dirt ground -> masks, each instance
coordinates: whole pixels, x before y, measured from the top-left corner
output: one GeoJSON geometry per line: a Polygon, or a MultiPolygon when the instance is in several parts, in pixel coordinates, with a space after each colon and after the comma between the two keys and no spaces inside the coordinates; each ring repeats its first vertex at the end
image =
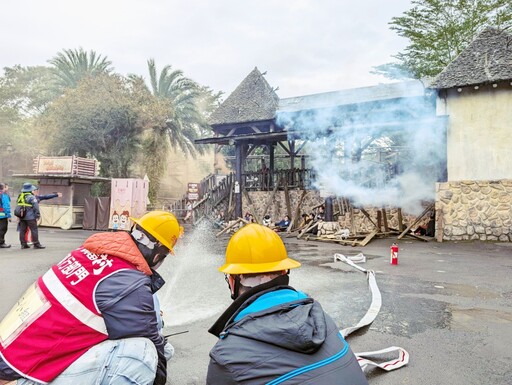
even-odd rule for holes
{"type": "MultiPolygon", "coordinates": [[[[376,350],[399,345],[410,353],[410,363],[406,366],[390,373],[375,368],[366,374],[371,385],[421,384],[475,384],[504,385],[512,382],[512,243],[456,242],[423,242],[405,239],[399,241],[399,264],[395,266],[389,264],[390,247],[395,239],[378,239],[361,248],[284,237],[290,256],[302,262],[302,267],[291,271],[291,285],[317,299],[342,328],[355,325],[366,312],[371,300],[365,274],[333,259],[336,252],[350,257],[363,252],[367,259],[362,268],[375,271],[382,298],[382,307],[373,324],[349,336],[347,340],[355,352],[376,350]]],[[[176,256],[166,262],[161,271],[167,283],[159,294],[166,322],[166,333],[188,331],[170,338],[177,352],[169,364],[169,385],[204,384],[208,362],[208,352],[217,339],[206,331],[231,301],[222,274],[215,269],[221,264],[228,237],[216,238],[214,229],[202,228],[188,232],[176,250],[176,256]]],[[[66,255],[68,251],[80,245],[93,232],[81,230],[40,229],[40,240],[48,247],[44,250],[20,250],[15,226],[11,224],[6,240],[14,246],[10,249],[0,249],[0,317],[4,316],[31,282],[66,255]]]]}

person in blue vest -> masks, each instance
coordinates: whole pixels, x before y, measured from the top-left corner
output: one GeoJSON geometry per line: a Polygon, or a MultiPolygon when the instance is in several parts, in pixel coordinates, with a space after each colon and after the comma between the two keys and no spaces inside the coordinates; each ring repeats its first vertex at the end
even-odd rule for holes
{"type": "Polygon", "coordinates": [[[0,248],[10,248],[12,245],[5,243],[5,236],[8,230],[8,224],[11,220],[11,214],[10,197],[7,192],[7,185],[3,183],[0,183],[0,248]]]}
{"type": "Polygon", "coordinates": [[[30,248],[26,238],[27,229],[30,229],[33,243],[35,249],[43,249],[46,247],[40,243],[39,238],[37,221],[40,217],[39,202],[34,192],[34,191],[38,190],[38,187],[28,182],[23,184],[21,191],[17,199],[17,206],[24,208],[25,212],[24,216],[19,219],[19,238],[22,250],[30,248]]]}
{"type": "Polygon", "coordinates": [[[299,262],[288,257],[286,249],[279,235],[267,227],[257,224],[248,224],[234,234],[228,243],[225,255],[225,264],[218,269],[224,274],[234,301],[208,331],[220,339],[211,350],[206,383],[210,385],[259,384],[275,385],[280,384],[292,385],[303,384],[328,385],[368,385],[367,380],[356,358],[331,317],[325,313],[320,304],[308,295],[289,286],[289,270],[300,266],[299,262]]]}

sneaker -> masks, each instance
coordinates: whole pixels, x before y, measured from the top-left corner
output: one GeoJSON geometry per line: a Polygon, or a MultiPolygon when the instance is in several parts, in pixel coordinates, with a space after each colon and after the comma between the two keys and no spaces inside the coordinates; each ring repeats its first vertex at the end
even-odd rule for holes
{"type": "Polygon", "coordinates": [[[34,244],[34,248],[37,249],[43,249],[47,248],[43,245],[39,243],[38,244],[34,244]]]}
{"type": "Polygon", "coordinates": [[[9,244],[2,243],[1,245],[0,243],[0,248],[9,248],[12,246],[9,244]]]}
{"type": "Polygon", "coordinates": [[[28,249],[31,247],[26,244],[22,244],[21,247],[21,249],[28,249]]]}

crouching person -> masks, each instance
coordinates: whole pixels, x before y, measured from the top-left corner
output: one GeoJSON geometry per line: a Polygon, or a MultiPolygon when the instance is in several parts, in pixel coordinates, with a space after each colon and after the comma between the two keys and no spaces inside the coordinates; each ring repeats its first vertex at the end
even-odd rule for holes
{"type": "Polygon", "coordinates": [[[269,228],[256,224],[249,224],[235,233],[230,240],[226,249],[225,264],[218,269],[224,273],[234,302],[208,331],[220,338],[210,352],[210,360],[207,376],[207,384],[229,385],[234,384],[300,384],[331,385],[335,384],[368,385],[367,381],[353,353],[341,335],[335,323],[323,310],[320,304],[306,294],[289,286],[289,270],[300,266],[299,262],[289,258],[281,238],[269,228]]]}
{"type": "Polygon", "coordinates": [[[60,262],[53,266],[30,287],[0,324],[0,384],[17,379],[17,385],[40,384],[66,385],[71,384],[153,384],[164,385],[166,381],[167,365],[164,353],[165,341],[158,328],[153,295],[165,283],[156,271],[173,248],[182,230],[173,214],[162,211],[152,211],[138,219],[132,218],[135,224],[130,232],[97,233],[88,238],[81,247],[72,251],[60,262]]]}

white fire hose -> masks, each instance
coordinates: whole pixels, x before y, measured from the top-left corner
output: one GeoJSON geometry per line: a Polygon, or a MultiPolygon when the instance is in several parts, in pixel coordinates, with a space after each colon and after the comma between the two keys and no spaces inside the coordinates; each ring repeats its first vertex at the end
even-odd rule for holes
{"type": "MultiPolygon", "coordinates": [[[[382,303],[381,294],[376,282],[375,275],[373,271],[365,269],[355,264],[365,262],[365,258],[361,253],[354,257],[347,257],[342,254],[335,253],[334,256],[334,262],[339,261],[344,262],[362,272],[366,273],[369,285],[372,295],[372,299],[370,307],[366,313],[355,326],[346,328],[340,331],[344,338],[354,331],[371,324],[375,319],[380,310],[382,303]]],[[[363,371],[370,367],[378,367],[386,371],[392,371],[408,364],[409,360],[409,353],[401,347],[392,346],[378,351],[355,353],[359,363],[363,371]],[[379,355],[387,354],[393,352],[397,352],[398,357],[387,361],[378,363],[368,359],[374,357],[377,359],[379,355]]]]}

